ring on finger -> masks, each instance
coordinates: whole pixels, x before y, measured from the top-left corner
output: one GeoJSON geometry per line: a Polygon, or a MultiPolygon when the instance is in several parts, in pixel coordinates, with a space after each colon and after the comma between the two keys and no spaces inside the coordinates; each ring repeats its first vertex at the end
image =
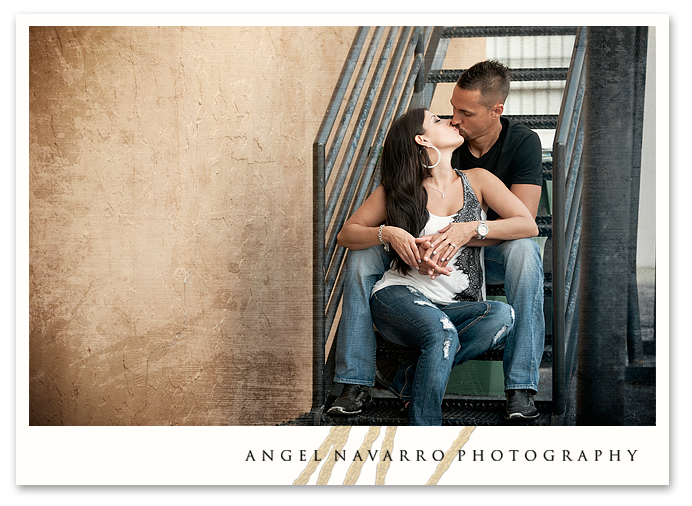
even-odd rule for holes
{"type": "Polygon", "coordinates": [[[448,244],[454,248],[456,248],[458,247],[454,244],[452,243],[448,244]]]}

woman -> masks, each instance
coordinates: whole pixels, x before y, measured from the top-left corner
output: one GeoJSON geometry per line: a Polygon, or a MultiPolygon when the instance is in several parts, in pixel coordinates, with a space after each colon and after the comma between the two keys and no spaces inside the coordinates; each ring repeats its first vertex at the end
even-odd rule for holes
{"type": "Polygon", "coordinates": [[[408,112],[392,124],[383,148],[380,163],[382,183],[345,224],[338,236],[338,245],[357,250],[380,244],[392,251],[393,259],[389,269],[373,288],[370,301],[373,322],[386,340],[421,351],[412,378],[402,370],[395,379],[400,388],[397,392],[405,401],[410,390],[409,425],[442,425],[441,403],[452,367],[498,346],[503,343],[514,322],[513,309],[506,304],[484,300],[481,248],[464,247],[471,238],[508,240],[536,236],[538,232],[535,222],[523,203],[507,189],[499,179],[484,169],[457,171],[451,167],[451,153],[465,141],[456,128],[424,109],[416,109],[408,112]],[[419,245],[427,241],[434,244],[433,257],[448,265],[444,276],[424,275],[418,272],[421,262],[419,245]],[[485,223],[482,215],[490,206],[502,219],[485,223]]]}

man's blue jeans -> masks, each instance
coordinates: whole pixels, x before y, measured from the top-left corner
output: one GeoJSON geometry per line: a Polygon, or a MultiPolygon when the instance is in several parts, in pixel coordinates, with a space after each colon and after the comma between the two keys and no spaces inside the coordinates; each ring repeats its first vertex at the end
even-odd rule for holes
{"type": "Polygon", "coordinates": [[[516,319],[514,329],[506,339],[503,362],[505,390],[519,389],[538,390],[539,370],[545,342],[544,295],[544,280],[543,265],[538,244],[529,238],[502,242],[494,246],[486,247],[484,252],[486,283],[491,285],[504,283],[504,288],[508,303],[514,308],[516,319]]]}
{"type": "MultiPolygon", "coordinates": [[[[539,368],[544,346],[545,326],[543,311],[543,296],[544,284],[543,267],[538,245],[529,238],[511,241],[505,241],[493,246],[485,247],[486,283],[491,284],[504,284],[508,302],[515,310],[515,324],[513,330],[506,339],[503,363],[505,378],[505,390],[516,389],[538,390],[539,368]]],[[[347,259],[341,321],[339,326],[336,349],[335,382],[349,384],[374,385],[376,342],[369,302],[371,290],[389,266],[390,257],[380,245],[363,250],[349,250],[347,259]]]]}
{"type": "Polygon", "coordinates": [[[377,291],[369,300],[374,323],[384,338],[396,344],[419,350],[420,354],[417,360],[414,374],[404,368],[398,372],[391,387],[410,392],[409,425],[442,425],[441,405],[448,380],[453,367],[501,345],[514,325],[514,315],[511,306],[495,301],[461,302],[440,306],[434,304],[414,288],[406,286],[389,286],[377,291]]]}

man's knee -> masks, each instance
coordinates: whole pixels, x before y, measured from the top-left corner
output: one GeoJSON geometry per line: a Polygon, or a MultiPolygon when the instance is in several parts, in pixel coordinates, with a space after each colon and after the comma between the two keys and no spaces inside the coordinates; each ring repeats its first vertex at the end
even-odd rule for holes
{"type": "Polygon", "coordinates": [[[535,241],[530,238],[524,238],[505,242],[507,242],[508,253],[511,255],[516,255],[520,257],[539,258],[540,260],[540,247],[535,241]]]}
{"type": "Polygon", "coordinates": [[[507,241],[505,253],[505,264],[507,269],[518,268],[527,268],[541,272],[543,269],[543,262],[538,244],[529,238],[507,241]]]}

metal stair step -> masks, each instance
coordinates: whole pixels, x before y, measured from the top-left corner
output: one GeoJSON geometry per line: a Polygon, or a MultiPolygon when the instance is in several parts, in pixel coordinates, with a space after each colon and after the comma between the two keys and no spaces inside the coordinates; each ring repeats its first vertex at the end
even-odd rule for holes
{"type": "Polygon", "coordinates": [[[507,117],[512,118],[521,123],[534,130],[550,129],[554,129],[557,127],[558,115],[549,115],[507,115],[507,117]]]}
{"type": "MultiPolygon", "coordinates": [[[[537,401],[536,406],[540,413],[539,419],[533,421],[513,422],[504,420],[505,399],[451,399],[445,398],[442,404],[443,426],[472,426],[521,425],[549,425],[552,403],[548,401],[537,401]]],[[[361,414],[350,417],[333,417],[326,414],[321,415],[321,424],[332,426],[403,426],[408,424],[408,416],[399,399],[393,398],[376,398],[366,406],[361,414]]],[[[314,416],[304,415],[304,419],[314,420],[314,416]]],[[[327,405],[328,407],[334,399],[329,399],[327,405]]]]}
{"type": "Polygon", "coordinates": [[[539,231],[538,237],[552,237],[552,216],[537,216],[536,221],[539,231]]]}
{"type": "Polygon", "coordinates": [[[577,27],[563,26],[472,26],[468,27],[444,27],[441,34],[441,38],[463,38],[525,36],[549,36],[576,35],[577,27]]]}
{"type": "Polygon", "coordinates": [[[552,172],[553,164],[552,160],[548,161],[543,161],[543,169],[542,176],[543,180],[552,180],[552,172]]]}
{"type": "Polygon", "coordinates": [[[656,368],[655,357],[645,357],[642,364],[631,364],[626,367],[625,374],[625,381],[630,384],[647,385],[656,386],[656,368]]]}
{"type": "MultiPolygon", "coordinates": [[[[566,81],[568,72],[568,68],[562,67],[540,67],[538,68],[518,68],[510,69],[512,82],[554,81],[566,81]]],[[[439,69],[429,71],[427,82],[431,83],[456,83],[459,77],[466,69],[439,69]]]]}

